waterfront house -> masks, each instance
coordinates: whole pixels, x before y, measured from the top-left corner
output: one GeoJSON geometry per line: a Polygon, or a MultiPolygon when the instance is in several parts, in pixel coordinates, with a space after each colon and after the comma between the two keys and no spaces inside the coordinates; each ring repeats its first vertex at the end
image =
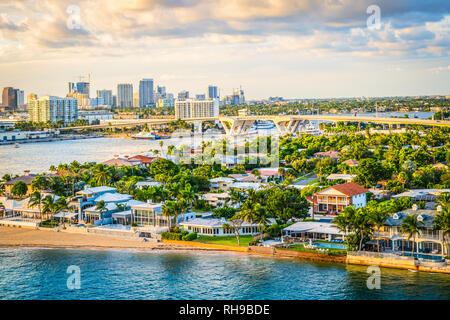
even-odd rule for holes
{"type": "MultiPolygon", "coordinates": [[[[195,218],[190,220],[182,222],[179,225],[186,231],[190,233],[195,232],[199,235],[216,236],[227,236],[235,234],[233,230],[228,228],[223,227],[224,224],[229,224],[226,219],[212,218],[195,218]]],[[[260,227],[256,224],[252,224],[245,222],[243,222],[240,228],[240,235],[252,235],[256,234],[260,232],[260,227]]],[[[275,223],[275,219],[269,219],[270,222],[269,225],[275,223]]]]}
{"type": "MultiPolygon", "coordinates": [[[[407,253],[412,251],[413,238],[408,240],[408,235],[401,232],[401,227],[404,219],[410,215],[416,215],[418,220],[423,223],[421,232],[416,237],[415,251],[419,253],[430,254],[442,254],[443,250],[443,234],[442,230],[434,230],[434,217],[442,211],[442,207],[438,206],[439,207],[435,210],[418,209],[418,205],[414,204],[411,209],[404,210],[389,216],[382,227],[374,233],[374,238],[379,241],[379,245],[382,249],[396,252],[399,251],[406,251],[407,253]]],[[[449,252],[449,246],[445,252],[449,252]]]]}
{"type": "Polygon", "coordinates": [[[310,239],[313,240],[325,240],[329,241],[334,240],[344,240],[344,233],[340,230],[333,224],[331,222],[315,221],[305,222],[297,222],[283,229],[283,236],[286,237],[305,241],[310,239]]]}
{"type": "Polygon", "coordinates": [[[348,206],[352,206],[356,209],[366,206],[367,201],[366,196],[369,191],[355,183],[350,182],[342,184],[335,185],[315,193],[312,197],[307,197],[308,202],[313,206],[313,213],[339,214],[345,208],[348,206]]]}
{"type": "Polygon", "coordinates": [[[114,158],[100,163],[109,166],[121,167],[125,166],[129,167],[133,167],[137,166],[141,167],[142,165],[140,161],[141,160],[133,159],[129,158],[131,157],[125,156],[123,157],[125,158],[120,158],[118,155],[114,155],[114,158]]]}
{"type": "Polygon", "coordinates": [[[25,196],[29,196],[32,192],[31,184],[37,175],[33,174],[31,174],[29,170],[25,170],[23,175],[6,182],[4,182],[5,190],[4,194],[9,197],[12,197],[11,189],[16,182],[20,181],[24,182],[27,186],[27,191],[25,196]]]}
{"type": "Polygon", "coordinates": [[[170,221],[170,225],[173,226],[180,222],[185,221],[192,219],[196,217],[196,213],[192,212],[189,212],[179,215],[176,220],[172,217],[163,216],[162,211],[163,203],[154,203],[148,202],[131,206],[131,222],[140,226],[148,227],[151,232],[158,233],[168,230],[169,226],[169,219],[173,219],[170,221]]]}
{"type": "Polygon", "coordinates": [[[213,190],[218,190],[216,189],[224,190],[228,190],[235,180],[233,178],[227,177],[218,177],[209,180],[210,184],[210,188],[213,190]]]}

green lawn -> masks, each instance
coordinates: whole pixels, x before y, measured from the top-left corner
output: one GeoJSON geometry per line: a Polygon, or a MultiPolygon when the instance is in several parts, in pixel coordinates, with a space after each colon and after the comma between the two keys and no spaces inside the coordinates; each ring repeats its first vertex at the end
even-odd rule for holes
{"type": "MultiPolygon", "coordinates": [[[[234,236],[221,236],[213,237],[209,236],[199,235],[195,242],[199,242],[204,243],[221,245],[234,246],[238,246],[236,237],[234,236]]],[[[243,247],[247,247],[250,242],[253,242],[253,236],[249,236],[248,235],[244,236],[240,236],[240,246],[243,247]]]]}
{"type": "MultiPolygon", "coordinates": [[[[307,252],[312,252],[317,253],[319,252],[315,249],[309,249],[305,248],[303,244],[295,244],[285,249],[288,250],[293,250],[307,252]]],[[[331,255],[346,255],[347,250],[329,248],[328,254],[331,255]]]]}

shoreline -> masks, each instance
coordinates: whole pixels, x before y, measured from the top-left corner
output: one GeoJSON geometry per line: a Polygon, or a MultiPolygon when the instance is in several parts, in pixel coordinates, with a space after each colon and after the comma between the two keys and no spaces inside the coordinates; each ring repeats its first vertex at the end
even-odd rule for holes
{"type": "Polygon", "coordinates": [[[331,263],[341,265],[358,265],[362,266],[375,265],[387,268],[449,274],[450,268],[441,269],[441,270],[424,266],[402,265],[395,262],[388,263],[382,260],[378,261],[366,261],[363,259],[351,259],[347,256],[338,257],[291,250],[274,249],[270,247],[238,247],[192,242],[168,240],[163,240],[160,242],[146,242],[139,240],[122,239],[105,235],[86,233],[56,232],[52,229],[43,229],[8,227],[0,226],[0,248],[30,248],[51,249],[100,250],[104,251],[109,250],[148,252],[212,253],[217,254],[225,252],[235,254],[242,254],[250,256],[257,256],[275,259],[306,260],[313,262],[331,263]]]}

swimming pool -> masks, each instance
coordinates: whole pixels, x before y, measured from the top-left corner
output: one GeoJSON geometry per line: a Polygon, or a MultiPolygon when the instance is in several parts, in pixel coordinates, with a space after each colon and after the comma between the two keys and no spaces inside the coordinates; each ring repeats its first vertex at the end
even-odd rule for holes
{"type": "Polygon", "coordinates": [[[321,248],[326,248],[339,249],[346,250],[348,246],[340,244],[328,243],[317,242],[312,244],[314,245],[321,248]]]}

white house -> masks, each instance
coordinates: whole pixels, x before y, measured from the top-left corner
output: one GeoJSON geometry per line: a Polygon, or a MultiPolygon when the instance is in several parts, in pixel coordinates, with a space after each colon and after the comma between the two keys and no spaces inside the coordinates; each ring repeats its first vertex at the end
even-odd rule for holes
{"type": "MultiPolygon", "coordinates": [[[[216,236],[226,236],[235,234],[233,230],[227,228],[223,228],[223,224],[230,224],[226,219],[212,218],[196,218],[186,221],[182,222],[179,224],[182,228],[190,233],[195,232],[199,235],[216,236]]],[[[244,222],[240,228],[240,235],[255,235],[260,232],[258,224],[251,224],[244,222]]],[[[270,223],[271,224],[275,223],[275,219],[269,219],[270,223]]]]}

